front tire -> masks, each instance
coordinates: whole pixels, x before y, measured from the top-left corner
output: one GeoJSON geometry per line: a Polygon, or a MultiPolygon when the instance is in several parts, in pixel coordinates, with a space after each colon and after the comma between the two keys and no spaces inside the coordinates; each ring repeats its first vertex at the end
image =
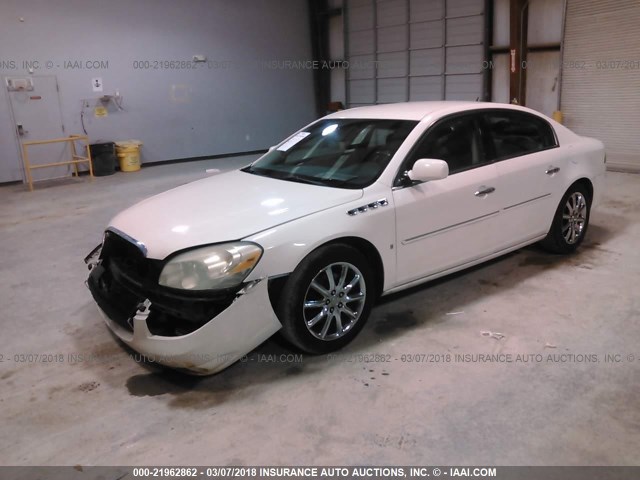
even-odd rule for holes
{"type": "Polygon", "coordinates": [[[353,247],[341,244],[333,244],[321,247],[311,253],[298,265],[285,284],[277,309],[278,316],[283,326],[281,332],[283,337],[294,346],[306,353],[315,354],[327,353],[340,349],[353,340],[364,325],[369,316],[373,301],[375,289],[373,272],[365,257],[353,247]]]}
{"type": "Polygon", "coordinates": [[[564,195],[556,211],[553,222],[547,236],[541,243],[544,248],[553,253],[562,254],[574,252],[584,239],[588,226],[590,215],[591,198],[585,186],[581,184],[574,184],[564,195]]]}

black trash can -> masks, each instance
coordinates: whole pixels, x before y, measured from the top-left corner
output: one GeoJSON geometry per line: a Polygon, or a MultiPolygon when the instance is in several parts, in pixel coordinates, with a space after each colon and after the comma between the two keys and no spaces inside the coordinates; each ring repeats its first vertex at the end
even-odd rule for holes
{"type": "Polygon", "coordinates": [[[90,149],[93,167],[94,176],[105,176],[114,174],[116,170],[116,165],[117,159],[115,149],[115,142],[106,142],[102,143],[90,144],[90,149]]]}

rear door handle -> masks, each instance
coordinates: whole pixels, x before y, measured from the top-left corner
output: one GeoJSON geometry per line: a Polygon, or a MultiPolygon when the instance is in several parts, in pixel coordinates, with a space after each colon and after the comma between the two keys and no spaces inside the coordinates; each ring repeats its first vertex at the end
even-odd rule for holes
{"type": "Polygon", "coordinates": [[[544,172],[548,175],[552,175],[560,171],[560,169],[559,167],[555,167],[551,166],[544,172]]]}
{"type": "Polygon", "coordinates": [[[495,191],[495,189],[494,187],[490,187],[482,186],[473,194],[476,196],[480,196],[487,195],[495,191]]]}

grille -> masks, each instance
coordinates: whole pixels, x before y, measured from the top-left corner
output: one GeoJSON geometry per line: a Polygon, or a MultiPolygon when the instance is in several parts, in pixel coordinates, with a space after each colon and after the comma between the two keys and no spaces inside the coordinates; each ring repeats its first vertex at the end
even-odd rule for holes
{"type": "Polygon", "coordinates": [[[103,245],[102,256],[103,260],[125,277],[139,287],[147,286],[148,287],[156,283],[160,273],[160,262],[146,258],[143,253],[137,246],[113,232],[107,230],[103,245]]]}

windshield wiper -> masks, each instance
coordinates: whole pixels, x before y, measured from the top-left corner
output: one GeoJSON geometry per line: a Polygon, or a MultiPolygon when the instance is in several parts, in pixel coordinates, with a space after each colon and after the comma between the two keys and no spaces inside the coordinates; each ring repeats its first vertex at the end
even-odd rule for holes
{"type": "Polygon", "coordinates": [[[256,167],[250,166],[240,169],[244,172],[268,177],[277,179],[286,180],[297,181],[303,183],[308,183],[322,185],[322,183],[317,182],[309,178],[283,171],[256,167]]]}
{"type": "Polygon", "coordinates": [[[354,178],[358,178],[355,176],[349,177],[351,178],[341,180],[332,178],[324,179],[322,180],[325,182],[329,184],[334,187],[340,187],[338,186],[348,185],[354,178]]]}
{"type": "MultiPolygon", "coordinates": [[[[241,169],[240,170],[247,173],[263,176],[271,176],[270,174],[274,173],[274,171],[270,169],[266,169],[258,167],[254,167],[252,164],[248,166],[241,169]]],[[[274,176],[274,178],[280,178],[275,176],[274,176]]]]}
{"type": "Polygon", "coordinates": [[[354,176],[348,179],[341,180],[330,178],[320,178],[304,175],[290,173],[283,171],[261,168],[250,165],[240,170],[249,173],[272,178],[319,186],[334,187],[338,187],[347,184],[356,177],[354,176]]]}
{"type": "Polygon", "coordinates": [[[325,181],[314,179],[316,178],[295,174],[290,174],[285,176],[279,177],[284,180],[289,180],[297,182],[315,185],[322,186],[327,186],[325,181]]]}

